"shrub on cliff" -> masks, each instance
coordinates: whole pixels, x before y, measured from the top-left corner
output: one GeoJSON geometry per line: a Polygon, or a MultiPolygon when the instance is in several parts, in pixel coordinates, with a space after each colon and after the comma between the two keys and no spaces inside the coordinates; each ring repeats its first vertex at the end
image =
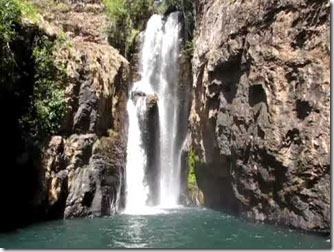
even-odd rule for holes
{"type": "Polygon", "coordinates": [[[181,11],[185,25],[184,33],[185,41],[188,41],[184,48],[189,55],[193,52],[189,50],[191,42],[194,25],[193,2],[190,0],[167,0],[160,2],[152,0],[130,1],[132,0],[103,0],[110,22],[109,35],[109,43],[114,47],[120,50],[121,54],[127,57],[131,54],[131,48],[135,38],[139,32],[145,29],[145,25],[150,16],[156,13],[166,15],[173,11],[181,11]]]}
{"type": "Polygon", "coordinates": [[[0,0],[0,53],[1,57],[0,62],[1,76],[0,81],[1,89],[5,84],[9,88],[16,76],[11,74],[15,68],[15,63],[14,56],[10,48],[10,44],[16,36],[15,28],[20,21],[20,17],[21,15],[20,10],[18,6],[15,2],[6,0],[0,0]]]}
{"type": "Polygon", "coordinates": [[[103,0],[110,22],[109,37],[109,43],[116,48],[119,49],[121,54],[127,56],[130,52],[132,43],[134,38],[140,31],[144,29],[145,23],[148,19],[154,12],[154,0],[129,1],[131,0],[103,0]]]}
{"type": "Polygon", "coordinates": [[[0,90],[1,94],[0,99],[4,100],[6,95],[12,97],[17,101],[15,112],[20,130],[20,135],[28,142],[39,143],[44,138],[59,131],[64,113],[65,109],[64,88],[63,84],[65,81],[65,72],[63,67],[55,64],[53,52],[61,41],[57,39],[47,37],[45,34],[37,25],[28,27],[23,24],[22,19],[27,19],[32,23],[36,23],[39,14],[36,8],[26,0],[0,0],[0,51],[1,55],[0,62],[0,90]]]}
{"type": "Polygon", "coordinates": [[[191,149],[189,152],[188,160],[189,168],[188,179],[187,177],[188,184],[188,188],[197,187],[196,176],[195,172],[195,168],[196,162],[200,161],[199,160],[198,156],[196,154],[194,149],[191,149]]]}
{"type": "Polygon", "coordinates": [[[59,132],[65,112],[66,105],[64,95],[64,85],[66,82],[66,74],[64,66],[56,65],[53,56],[53,52],[61,42],[59,39],[52,41],[45,35],[35,36],[33,51],[33,58],[35,65],[34,84],[30,110],[25,116],[22,121],[24,123],[29,127],[30,136],[34,138],[42,139],[52,134],[56,134],[59,132]]]}

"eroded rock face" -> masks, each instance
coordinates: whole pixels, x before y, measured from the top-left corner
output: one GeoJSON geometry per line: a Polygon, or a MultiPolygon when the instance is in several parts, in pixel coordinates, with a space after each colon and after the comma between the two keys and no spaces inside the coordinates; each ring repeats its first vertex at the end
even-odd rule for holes
{"type": "Polygon", "coordinates": [[[251,219],[278,223],[307,230],[329,231],[330,227],[330,44],[330,32],[329,27],[330,9],[328,1],[312,1],[308,0],[290,1],[234,1],[200,0],[196,7],[196,36],[193,62],[194,80],[194,98],[190,117],[193,145],[200,160],[196,165],[196,173],[199,185],[204,194],[206,205],[243,214],[251,219]]]}
{"type": "Polygon", "coordinates": [[[128,85],[127,80],[129,72],[128,62],[119,54],[117,50],[108,45],[104,28],[107,22],[103,9],[102,1],[62,1],[62,9],[49,15],[47,10],[44,14],[46,19],[51,25],[58,24],[70,40],[55,52],[55,59],[63,62],[66,67],[67,79],[65,94],[66,96],[67,108],[61,136],[52,136],[43,159],[42,165],[45,172],[45,184],[43,189],[47,195],[46,206],[49,216],[55,218],[64,217],[95,216],[108,215],[117,211],[124,206],[125,174],[127,132],[126,104],[128,92],[128,85]]]}
{"type": "Polygon", "coordinates": [[[179,200],[181,204],[191,206],[198,206],[202,204],[201,193],[197,185],[193,185],[189,183],[188,179],[190,171],[189,157],[192,145],[192,141],[190,129],[189,125],[189,121],[185,121],[189,116],[192,101],[191,98],[191,90],[193,77],[192,76],[192,69],[191,60],[188,54],[181,52],[179,56],[180,69],[179,74],[179,78],[178,99],[180,103],[180,107],[185,108],[180,111],[179,116],[181,128],[180,137],[181,139],[185,139],[183,143],[178,143],[182,145],[180,157],[181,173],[180,199],[179,200]]]}

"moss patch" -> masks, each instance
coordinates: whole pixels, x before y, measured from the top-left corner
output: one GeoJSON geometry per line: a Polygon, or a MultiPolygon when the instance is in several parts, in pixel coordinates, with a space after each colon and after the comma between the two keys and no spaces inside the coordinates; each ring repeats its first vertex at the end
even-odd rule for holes
{"type": "Polygon", "coordinates": [[[199,159],[194,150],[195,149],[191,149],[189,152],[188,161],[189,167],[188,180],[187,178],[188,184],[188,188],[191,189],[189,188],[197,187],[196,177],[195,172],[195,166],[197,161],[198,163],[199,159]]]}
{"type": "Polygon", "coordinates": [[[190,205],[195,205],[199,206],[204,204],[204,196],[202,192],[199,188],[197,184],[197,181],[195,172],[195,168],[198,162],[200,162],[200,159],[193,148],[191,148],[188,155],[188,160],[189,170],[187,179],[187,183],[188,195],[190,201],[190,205]]]}

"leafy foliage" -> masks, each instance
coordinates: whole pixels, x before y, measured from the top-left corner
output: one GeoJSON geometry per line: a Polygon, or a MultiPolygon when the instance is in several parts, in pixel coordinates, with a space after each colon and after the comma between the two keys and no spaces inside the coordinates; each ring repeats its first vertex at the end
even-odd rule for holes
{"type": "Polygon", "coordinates": [[[31,21],[37,20],[39,16],[37,9],[26,0],[0,0],[0,52],[2,57],[0,59],[0,88],[3,95],[7,94],[12,96],[19,101],[17,119],[21,134],[26,141],[38,143],[51,134],[57,133],[60,129],[65,110],[64,87],[66,73],[63,66],[56,64],[53,56],[53,52],[59,44],[64,42],[64,38],[61,37],[55,40],[48,37],[36,27],[35,29],[23,29],[22,18],[27,18],[31,21]]]}
{"type": "Polygon", "coordinates": [[[0,85],[10,89],[14,88],[13,85],[20,77],[19,71],[13,50],[11,48],[12,44],[15,40],[20,39],[18,29],[21,24],[22,17],[25,17],[32,21],[36,21],[39,14],[36,8],[30,3],[26,0],[0,0],[0,53],[1,57],[0,62],[1,76],[0,81],[0,85]]]}
{"type": "Polygon", "coordinates": [[[111,22],[109,29],[109,41],[111,45],[120,50],[121,54],[125,55],[125,47],[126,39],[128,36],[129,30],[129,26],[131,25],[128,12],[125,4],[125,0],[103,0],[107,10],[108,16],[111,22]]]}
{"type": "Polygon", "coordinates": [[[64,116],[66,105],[64,95],[64,89],[61,84],[66,83],[66,73],[64,67],[60,66],[56,66],[53,56],[53,52],[60,42],[58,39],[54,42],[49,40],[49,38],[45,36],[36,37],[33,53],[33,57],[35,61],[35,73],[34,78],[35,80],[33,90],[31,109],[26,122],[28,124],[33,137],[43,138],[50,134],[56,134],[60,129],[62,120],[64,116]],[[30,116],[34,114],[34,118],[30,116]]]}
{"type": "Polygon", "coordinates": [[[196,162],[200,161],[199,160],[199,159],[194,150],[195,149],[191,149],[189,152],[188,161],[189,166],[188,181],[188,188],[193,187],[197,185],[196,181],[195,168],[196,162]]]}
{"type": "Polygon", "coordinates": [[[182,48],[181,53],[190,56],[188,57],[192,57],[194,49],[193,41],[191,39],[190,41],[186,41],[183,47],[182,48]]]}
{"type": "Polygon", "coordinates": [[[1,54],[0,65],[1,72],[0,85],[1,87],[6,86],[11,89],[11,83],[14,82],[17,76],[9,74],[15,71],[16,64],[13,53],[10,48],[10,43],[15,39],[17,35],[15,29],[19,22],[20,22],[21,14],[19,7],[15,2],[6,0],[0,0],[0,56],[1,54]]]}
{"type": "Polygon", "coordinates": [[[5,0],[0,0],[0,40],[2,43],[6,43],[10,42],[15,34],[15,26],[20,20],[21,13],[19,7],[16,3],[16,2],[5,0]]]}
{"type": "MultiPolygon", "coordinates": [[[[131,47],[136,36],[142,29],[143,31],[146,22],[152,14],[156,13],[164,15],[168,15],[170,12],[177,11],[181,11],[185,25],[184,34],[185,41],[191,42],[194,25],[193,4],[192,0],[167,0],[160,2],[152,0],[137,0],[133,1],[129,0],[103,0],[107,12],[111,23],[109,31],[109,41],[111,45],[120,50],[120,53],[127,57],[131,52],[131,47]]],[[[192,48],[191,43],[184,43],[185,53],[192,54],[192,48]]]]}
{"type": "Polygon", "coordinates": [[[32,22],[37,23],[39,20],[40,15],[36,7],[27,0],[10,0],[9,2],[13,1],[18,7],[20,11],[23,18],[27,18],[28,19],[32,22]]]}
{"type": "Polygon", "coordinates": [[[109,15],[113,20],[126,16],[127,12],[125,4],[125,0],[103,0],[103,2],[109,15]]]}
{"type": "Polygon", "coordinates": [[[143,0],[139,1],[123,0],[102,0],[106,8],[111,24],[109,31],[109,41],[111,45],[119,49],[121,54],[127,56],[130,52],[132,43],[136,35],[144,28],[144,24],[147,19],[153,14],[153,0],[143,0]]]}

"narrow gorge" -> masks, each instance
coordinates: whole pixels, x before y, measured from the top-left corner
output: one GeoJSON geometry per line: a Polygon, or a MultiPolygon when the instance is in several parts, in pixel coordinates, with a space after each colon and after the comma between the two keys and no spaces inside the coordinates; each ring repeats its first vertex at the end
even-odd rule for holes
{"type": "Polygon", "coordinates": [[[331,214],[330,81],[330,5],[327,1],[301,0],[296,1],[256,0],[164,0],[160,1],[100,0],[0,0],[1,64],[0,108],[4,118],[4,142],[1,198],[4,205],[1,216],[0,247],[9,248],[316,248],[331,248],[331,214]]]}

